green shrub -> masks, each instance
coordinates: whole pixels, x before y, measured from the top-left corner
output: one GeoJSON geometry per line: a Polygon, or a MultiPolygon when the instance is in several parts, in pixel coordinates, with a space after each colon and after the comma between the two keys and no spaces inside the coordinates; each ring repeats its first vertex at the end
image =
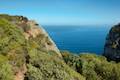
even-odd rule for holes
{"type": "Polygon", "coordinates": [[[96,55],[94,54],[89,54],[91,53],[87,54],[81,54],[78,56],[72,54],[68,52],[64,52],[62,53],[63,57],[63,58],[68,65],[75,70],[81,74],[88,80],[120,80],[120,64],[118,63],[112,62],[108,62],[105,57],[96,55]]]}
{"type": "Polygon", "coordinates": [[[12,66],[10,64],[6,63],[2,63],[2,65],[0,62],[0,80],[13,80],[14,78],[14,74],[12,70],[12,66]]]}
{"type": "Polygon", "coordinates": [[[6,54],[11,50],[21,46],[24,45],[25,40],[23,35],[21,31],[14,25],[10,23],[6,20],[4,19],[0,19],[0,30],[2,34],[0,34],[0,53],[5,54],[6,54]]]}
{"type": "Polygon", "coordinates": [[[30,63],[28,65],[28,69],[27,76],[28,80],[84,80],[84,79],[81,75],[77,73],[66,65],[63,61],[63,60],[60,59],[56,57],[46,53],[38,51],[34,51],[36,52],[34,54],[30,54],[30,63]]]}
{"type": "Polygon", "coordinates": [[[6,56],[0,54],[0,80],[13,80],[14,76],[14,72],[12,70],[12,66],[10,65],[8,60],[6,56]]]}

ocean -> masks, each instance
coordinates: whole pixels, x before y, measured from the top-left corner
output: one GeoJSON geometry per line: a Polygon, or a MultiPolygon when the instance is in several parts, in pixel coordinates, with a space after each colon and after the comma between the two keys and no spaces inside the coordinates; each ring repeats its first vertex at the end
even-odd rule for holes
{"type": "Polygon", "coordinates": [[[43,25],[43,26],[47,32],[48,32],[50,36],[54,41],[60,50],[67,50],[74,53],[86,53],[90,52],[88,53],[102,54],[104,50],[104,46],[106,38],[107,35],[110,29],[111,28],[107,25],[97,26],[49,26],[43,25]]]}

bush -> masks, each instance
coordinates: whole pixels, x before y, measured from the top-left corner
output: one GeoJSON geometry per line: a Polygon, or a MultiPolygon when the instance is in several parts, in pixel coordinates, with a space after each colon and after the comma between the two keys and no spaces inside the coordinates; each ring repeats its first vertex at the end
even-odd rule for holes
{"type": "Polygon", "coordinates": [[[14,76],[14,72],[12,70],[12,66],[10,65],[8,60],[7,57],[0,54],[0,80],[13,80],[14,76]]]}
{"type": "Polygon", "coordinates": [[[80,55],[76,57],[77,56],[69,53],[69,52],[65,52],[61,55],[63,55],[63,58],[68,65],[75,70],[84,76],[86,76],[84,77],[88,80],[120,80],[120,64],[118,63],[112,62],[108,62],[105,57],[96,55],[94,54],[89,54],[91,53],[87,54],[80,54],[80,55]]]}
{"type": "Polygon", "coordinates": [[[12,66],[8,63],[7,62],[5,63],[0,63],[0,80],[13,80],[14,78],[14,74],[12,70],[12,66]]]}
{"type": "Polygon", "coordinates": [[[24,37],[21,31],[14,25],[10,23],[6,20],[4,19],[0,19],[0,32],[1,30],[0,38],[0,53],[5,54],[6,54],[11,50],[21,46],[24,45],[25,41],[24,37]]]}
{"type": "Polygon", "coordinates": [[[66,65],[63,61],[63,60],[60,59],[56,57],[46,53],[38,51],[35,52],[37,53],[31,54],[30,55],[30,63],[28,65],[28,69],[27,76],[26,76],[28,80],[84,80],[84,79],[81,75],[77,73],[66,65]]]}

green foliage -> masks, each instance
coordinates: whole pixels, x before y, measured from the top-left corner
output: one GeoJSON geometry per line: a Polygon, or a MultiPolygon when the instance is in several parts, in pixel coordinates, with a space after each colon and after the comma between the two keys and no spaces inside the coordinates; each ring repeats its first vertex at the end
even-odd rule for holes
{"type": "Polygon", "coordinates": [[[15,65],[20,67],[20,65],[21,67],[23,63],[24,65],[25,59],[25,52],[26,54],[25,45],[26,44],[25,39],[23,35],[21,30],[13,24],[12,24],[8,21],[5,19],[0,19],[0,54],[2,54],[8,57],[9,60],[12,65],[15,65]]]}
{"type": "Polygon", "coordinates": [[[0,80],[14,80],[15,74],[16,71],[22,70],[23,66],[23,64],[26,65],[27,69],[26,75],[25,76],[25,80],[86,80],[120,80],[120,63],[110,62],[107,61],[105,57],[96,55],[94,54],[84,54],[76,55],[67,51],[61,52],[63,57],[63,59],[58,57],[56,52],[54,51],[47,51],[46,49],[46,45],[44,44],[51,45],[52,45],[51,40],[50,42],[49,37],[46,37],[45,34],[41,34],[34,38],[32,37],[29,38],[31,39],[26,40],[23,34],[23,33],[28,31],[28,30],[32,27],[25,23],[27,20],[27,18],[20,16],[13,16],[5,15],[1,14],[0,17],[0,80]],[[16,23],[19,22],[21,23],[16,23]],[[19,24],[19,28],[18,26],[19,24]]]}
{"type": "Polygon", "coordinates": [[[12,70],[12,66],[7,62],[3,63],[0,63],[0,80],[13,80],[14,78],[14,72],[12,70]]]}
{"type": "Polygon", "coordinates": [[[34,54],[30,54],[30,63],[28,65],[28,70],[27,74],[28,80],[84,80],[84,78],[73,70],[66,65],[63,61],[63,60],[60,59],[56,57],[43,52],[37,51],[36,50],[34,54]]]}
{"type": "Polygon", "coordinates": [[[4,62],[8,61],[8,58],[5,56],[0,54],[0,63],[4,63],[4,62]]]}
{"type": "Polygon", "coordinates": [[[25,56],[27,55],[24,55],[28,53],[26,53],[24,48],[17,48],[12,51],[8,53],[10,54],[6,56],[9,58],[8,59],[11,63],[11,64],[15,66],[20,67],[26,62],[25,56]]]}
{"type": "Polygon", "coordinates": [[[87,80],[120,80],[120,64],[118,63],[112,62],[108,62],[105,57],[96,55],[94,54],[89,54],[91,53],[87,54],[80,54],[80,55],[76,57],[76,55],[71,54],[67,52],[67,53],[65,52],[62,54],[65,61],[69,66],[84,76],[85,76],[87,80]]]}
{"type": "Polygon", "coordinates": [[[11,16],[10,16],[6,14],[0,14],[0,18],[7,19],[5,20],[12,21],[14,19],[12,18],[16,18],[11,16]]]}
{"type": "Polygon", "coordinates": [[[13,80],[14,76],[14,72],[12,70],[12,66],[10,65],[8,60],[6,56],[0,54],[0,80],[13,80]]]}
{"type": "Polygon", "coordinates": [[[16,23],[17,23],[23,20],[25,21],[29,20],[25,17],[21,16],[11,16],[7,14],[0,14],[0,19],[5,19],[11,22],[16,23]]]}
{"type": "Polygon", "coordinates": [[[4,19],[0,19],[0,32],[1,30],[0,39],[0,54],[3,53],[1,54],[6,54],[11,50],[21,46],[24,45],[24,41],[25,41],[24,37],[21,31],[16,27],[14,27],[16,26],[10,23],[6,20],[4,19]]]}
{"type": "Polygon", "coordinates": [[[76,80],[84,80],[84,77],[79,74],[73,70],[68,66],[65,64],[63,60],[57,57],[58,56],[54,54],[57,54],[53,51],[46,51],[41,48],[41,46],[44,42],[44,37],[45,39],[44,35],[42,36],[43,35],[39,35],[38,37],[34,39],[35,38],[31,38],[27,43],[27,47],[29,56],[29,64],[27,64],[28,70],[26,74],[27,74],[26,76],[26,80],[70,80],[70,79],[74,80],[78,79],[76,80]],[[42,38],[43,40],[43,41],[41,40],[42,38]]]}
{"type": "Polygon", "coordinates": [[[63,51],[61,52],[64,60],[68,65],[69,63],[69,66],[73,68],[74,70],[78,70],[76,68],[76,65],[80,64],[76,62],[80,61],[79,60],[79,57],[77,55],[73,55],[73,54],[67,51],[63,51]]]}
{"type": "Polygon", "coordinates": [[[37,68],[33,66],[30,64],[26,65],[28,66],[28,70],[27,75],[25,78],[25,80],[43,80],[42,73],[39,68],[37,68]]]}
{"type": "MultiPolygon", "coordinates": [[[[0,80],[14,80],[15,74],[17,72],[20,70],[22,70],[23,64],[27,64],[26,65],[28,69],[27,70],[25,79],[30,80],[84,80],[84,77],[79,74],[73,70],[68,66],[64,63],[64,61],[56,56],[54,51],[47,51],[45,45],[46,42],[49,45],[53,44],[51,42],[50,44],[49,38],[44,35],[44,34],[39,35],[35,38],[32,38],[32,37],[28,40],[26,40],[23,34],[24,32],[29,30],[31,26],[29,26],[26,24],[20,22],[20,24],[18,23],[17,25],[17,21],[15,20],[23,20],[24,17],[17,17],[6,15],[0,15],[0,80]],[[20,27],[18,27],[18,25],[19,24],[20,27]]],[[[25,20],[27,20],[26,18],[25,20]]]]}

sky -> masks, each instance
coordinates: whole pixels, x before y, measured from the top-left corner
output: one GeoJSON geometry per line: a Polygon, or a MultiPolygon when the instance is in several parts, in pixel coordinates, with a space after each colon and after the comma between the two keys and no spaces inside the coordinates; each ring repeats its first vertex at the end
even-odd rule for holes
{"type": "Polygon", "coordinates": [[[96,25],[113,24],[118,24],[116,23],[120,22],[120,0],[0,0],[0,13],[2,14],[19,15],[27,16],[28,18],[36,20],[42,25],[96,25]]]}

